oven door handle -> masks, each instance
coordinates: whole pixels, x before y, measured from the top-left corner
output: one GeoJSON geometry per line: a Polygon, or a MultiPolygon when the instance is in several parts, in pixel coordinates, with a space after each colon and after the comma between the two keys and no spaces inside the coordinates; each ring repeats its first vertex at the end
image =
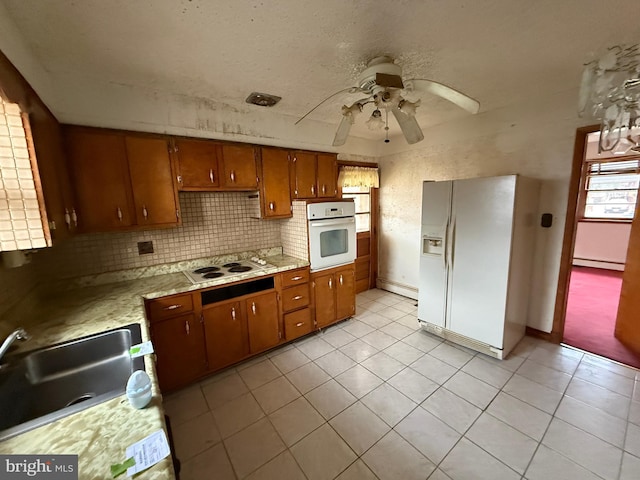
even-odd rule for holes
{"type": "Polygon", "coordinates": [[[311,227],[321,227],[328,226],[343,225],[355,223],[355,217],[343,217],[338,219],[322,220],[312,220],[308,222],[311,227]]]}

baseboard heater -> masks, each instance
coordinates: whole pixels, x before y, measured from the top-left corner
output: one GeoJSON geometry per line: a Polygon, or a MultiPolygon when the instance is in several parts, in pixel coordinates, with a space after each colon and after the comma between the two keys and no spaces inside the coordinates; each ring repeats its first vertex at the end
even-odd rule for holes
{"type": "Polygon", "coordinates": [[[503,359],[503,350],[490,345],[465,336],[442,327],[426,322],[422,320],[418,320],[420,327],[426,331],[444,339],[473,350],[501,360],[503,359]]]}

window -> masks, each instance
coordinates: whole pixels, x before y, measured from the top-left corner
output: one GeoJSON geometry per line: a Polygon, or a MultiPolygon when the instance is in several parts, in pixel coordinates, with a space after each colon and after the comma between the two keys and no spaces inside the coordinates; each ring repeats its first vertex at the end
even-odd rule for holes
{"type": "Polygon", "coordinates": [[[342,191],[343,193],[342,198],[354,198],[355,207],[356,231],[359,232],[366,232],[370,230],[370,191],[369,187],[343,187],[342,191]]]}
{"type": "Polygon", "coordinates": [[[584,214],[584,218],[631,220],[634,216],[637,197],[640,180],[640,160],[636,159],[631,160],[626,159],[618,161],[598,162],[589,162],[585,185],[586,189],[586,198],[584,214]]]}

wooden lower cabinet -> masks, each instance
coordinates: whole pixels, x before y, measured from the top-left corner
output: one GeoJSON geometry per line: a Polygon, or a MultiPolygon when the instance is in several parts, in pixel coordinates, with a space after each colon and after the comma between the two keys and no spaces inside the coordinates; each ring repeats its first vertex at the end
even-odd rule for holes
{"type": "Polygon", "coordinates": [[[322,328],[347,318],[355,314],[355,268],[353,264],[345,266],[329,269],[317,272],[311,274],[312,286],[312,303],[315,314],[315,327],[322,328]]]}
{"type": "Polygon", "coordinates": [[[204,328],[209,368],[215,370],[232,364],[246,356],[249,352],[249,347],[247,339],[247,323],[242,304],[240,300],[204,307],[202,312],[204,323],[204,328]]]}
{"type": "Polygon", "coordinates": [[[250,353],[257,353],[277,345],[281,339],[280,322],[279,322],[277,294],[275,291],[252,297],[246,301],[247,318],[248,330],[250,353]]]}
{"type": "Polygon", "coordinates": [[[163,391],[172,390],[188,384],[200,377],[207,371],[207,367],[203,329],[201,322],[194,313],[187,313],[152,323],[150,330],[157,361],[157,370],[159,382],[163,391]]]}

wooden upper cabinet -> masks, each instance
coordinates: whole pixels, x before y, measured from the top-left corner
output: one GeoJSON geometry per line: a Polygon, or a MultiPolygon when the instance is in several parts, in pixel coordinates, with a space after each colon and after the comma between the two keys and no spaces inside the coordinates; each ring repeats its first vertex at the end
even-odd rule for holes
{"type": "Polygon", "coordinates": [[[260,182],[260,197],[262,218],[283,218],[292,216],[291,207],[291,200],[289,186],[289,153],[284,150],[272,148],[262,148],[259,172],[260,182]]]}
{"type": "Polygon", "coordinates": [[[220,187],[229,190],[257,190],[258,186],[257,177],[256,154],[254,146],[250,145],[222,144],[221,149],[221,165],[220,170],[223,174],[220,180],[220,187]]]}
{"type": "Polygon", "coordinates": [[[330,154],[317,154],[317,198],[335,198],[337,195],[337,156],[330,154]]]}
{"type": "Polygon", "coordinates": [[[66,127],[65,132],[66,147],[77,199],[78,223],[79,229],[85,232],[107,231],[133,228],[174,226],[179,224],[179,205],[167,140],[159,136],[126,134],[107,130],[78,127],[66,127]]]}
{"type": "Polygon", "coordinates": [[[40,115],[30,115],[30,122],[40,178],[42,186],[48,219],[51,225],[51,236],[53,241],[61,240],[70,236],[77,230],[77,214],[75,198],[72,187],[63,147],[62,132],[60,126],[54,119],[40,115]]]}
{"type": "Polygon", "coordinates": [[[148,225],[160,226],[164,224],[175,225],[179,222],[177,192],[174,186],[171,162],[168,151],[169,146],[166,138],[126,136],[125,141],[133,194],[136,223],[141,226],[148,225]]]}
{"type": "Polygon", "coordinates": [[[317,163],[315,154],[304,152],[295,152],[292,162],[291,195],[294,199],[315,198],[316,194],[317,175],[316,171],[317,163]]]}
{"type": "Polygon", "coordinates": [[[338,195],[337,188],[337,156],[333,154],[306,152],[295,152],[291,165],[291,196],[295,199],[334,198],[338,195]]]}
{"type": "Polygon", "coordinates": [[[216,189],[220,184],[220,176],[218,163],[218,159],[221,146],[218,143],[206,140],[176,139],[174,142],[174,149],[176,153],[178,166],[178,171],[179,189],[187,191],[203,191],[216,189]]]}
{"type": "Polygon", "coordinates": [[[83,231],[100,231],[118,229],[133,225],[135,218],[124,136],[99,130],[68,128],[65,133],[66,147],[78,205],[78,228],[83,231]]]}

